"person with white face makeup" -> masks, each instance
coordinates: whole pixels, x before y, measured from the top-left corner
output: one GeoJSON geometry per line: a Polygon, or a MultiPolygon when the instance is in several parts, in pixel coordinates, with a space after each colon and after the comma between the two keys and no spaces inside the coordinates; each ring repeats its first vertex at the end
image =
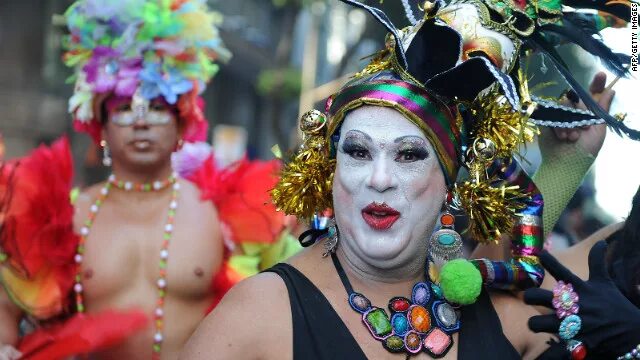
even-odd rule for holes
{"type": "Polygon", "coordinates": [[[484,359],[535,359],[547,349],[548,336],[530,332],[526,321],[538,312],[504,290],[521,290],[539,286],[545,275],[537,256],[542,252],[542,195],[512,157],[519,144],[531,140],[536,130],[528,121],[535,106],[528,95],[526,77],[516,92],[514,83],[482,56],[461,60],[461,34],[429,16],[419,26],[400,33],[381,11],[354,1],[344,1],[370,11],[391,33],[385,48],[368,67],[327,100],[325,114],[313,110],[302,117],[300,127],[305,136],[304,144],[283,169],[281,180],[272,193],[275,204],[286,213],[314,222],[314,227],[299,238],[303,246],[315,244],[293,258],[239,284],[229,292],[217,309],[204,320],[181,354],[183,359],[208,359],[214,352],[216,359],[390,359],[409,358],[484,359]],[[470,218],[469,234],[478,242],[497,242],[505,235],[511,239],[511,259],[502,262],[485,259],[465,260],[460,252],[461,236],[455,231],[453,211],[463,209],[470,218]],[[470,178],[457,180],[460,168],[467,169],[470,178]],[[321,222],[329,209],[334,213],[326,227],[321,222]]]}
{"type": "MultiPolygon", "coordinates": [[[[416,284],[425,283],[425,270],[429,244],[427,240],[433,231],[444,202],[447,186],[435,147],[419,127],[394,108],[364,105],[348,112],[339,130],[339,139],[336,144],[336,163],[332,189],[335,219],[339,233],[339,244],[332,255],[333,262],[326,258],[326,246],[313,246],[282,264],[239,284],[201,325],[182,354],[182,359],[207,359],[213,351],[218,359],[395,359],[401,357],[370,336],[375,330],[363,326],[363,315],[354,314],[353,307],[346,299],[344,285],[366,296],[366,301],[383,308],[395,299],[416,299],[416,284]]],[[[461,334],[453,331],[449,341],[436,336],[432,340],[420,335],[421,349],[410,354],[419,359],[432,357],[457,358],[478,358],[478,351],[490,351],[491,358],[532,358],[544,350],[546,337],[529,332],[525,320],[536,312],[514,297],[504,294],[483,292],[475,304],[460,308],[461,334]]],[[[433,313],[431,333],[441,334],[437,324],[451,319],[433,313]]],[[[364,300],[350,295],[353,304],[364,300]]],[[[438,295],[430,289],[431,296],[435,299],[438,295]]],[[[433,308],[435,301],[425,308],[433,308]]]]}
{"type": "Polygon", "coordinates": [[[411,241],[417,239],[427,239],[431,233],[440,211],[446,190],[444,179],[432,146],[418,127],[403,119],[400,113],[390,108],[366,106],[350,112],[343,125],[337,151],[337,163],[334,181],[334,203],[341,205],[335,207],[335,217],[340,226],[341,239],[349,239],[342,242],[341,250],[349,254],[348,261],[363,271],[374,272],[378,269],[385,269],[388,275],[401,277],[409,273],[422,274],[425,258],[415,254],[426,254],[426,241],[411,241]]]}

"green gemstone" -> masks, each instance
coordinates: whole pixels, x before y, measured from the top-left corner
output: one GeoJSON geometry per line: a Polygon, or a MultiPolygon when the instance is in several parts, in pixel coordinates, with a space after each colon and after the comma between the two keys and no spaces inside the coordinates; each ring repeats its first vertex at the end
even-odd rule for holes
{"type": "Polygon", "coordinates": [[[449,234],[443,234],[439,236],[438,237],[438,242],[442,245],[448,246],[454,244],[456,239],[455,238],[453,235],[449,234]]]}
{"type": "Polygon", "coordinates": [[[175,216],[175,210],[171,209],[170,211],[169,209],[169,213],[168,211],[169,216],[175,216]]]}
{"type": "Polygon", "coordinates": [[[102,201],[100,200],[96,200],[95,204],[97,205],[95,206],[99,206],[98,207],[102,205],[102,201]]]}
{"type": "Polygon", "coordinates": [[[3,262],[7,260],[8,259],[8,255],[4,253],[0,253],[0,262],[3,262]]]}
{"type": "Polygon", "coordinates": [[[389,319],[384,309],[377,308],[377,309],[371,311],[367,314],[365,318],[375,336],[382,337],[387,335],[391,333],[392,327],[389,319]]]}
{"type": "Polygon", "coordinates": [[[167,264],[166,260],[160,260],[159,266],[161,269],[165,269],[167,266],[167,264]]]}
{"type": "Polygon", "coordinates": [[[159,344],[154,344],[153,347],[153,351],[157,353],[159,353],[161,350],[161,348],[159,344]]]}
{"type": "Polygon", "coordinates": [[[80,254],[84,254],[85,249],[83,245],[79,245],[77,249],[77,253],[80,254]]]}
{"type": "Polygon", "coordinates": [[[172,234],[168,233],[165,232],[163,236],[163,239],[165,240],[169,240],[171,239],[171,235],[172,234]]]}
{"type": "Polygon", "coordinates": [[[146,191],[150,191],[151,189],[151,184],[148,183],[143,185],[143,190],[146,191]]]}
{"type": "Polygon", "coordinates": [[[395,335],[388,337],[385,341],[385,347],[392,351],[398,351],[404,348],[404,342],[402,338],[396,335],[395,335]]]}
{"type": "Polygon", "coordinates": [[[161,297],[165,297],[166,293],[165,290],[160,289],[159,291],[158,289],[158,296],[161,297]]]}
{"type": "Polygon", "coordinates": [[[83,304],[77,304],[77,311],[81,313],[85,311],[85,308],[83,304]]]}
{"type": "Polygon", "coordinates": [[[90,220],[86,220],[85,222],[85,226],[90,227],[91,227],[92,223],[92,221],[90,220]]]}
{"type": "Polygon", "coordinates": [[[80,282],[82,279],[81,275],[80,274],[76,274],[75,278],[76,282],[80,282]]]}

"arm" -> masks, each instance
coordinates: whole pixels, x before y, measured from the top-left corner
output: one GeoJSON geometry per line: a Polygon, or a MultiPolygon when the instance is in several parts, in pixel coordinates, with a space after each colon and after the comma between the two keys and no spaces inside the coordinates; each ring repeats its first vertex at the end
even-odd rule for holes
{"type": "MultiPolygon", "coordinates": [[[[533,179],[545,198],[545,212],[543,216],[545,235],[549,233],[559,218],[564,209],[581,183],[584,176],[590,168],[603,145],[606,135],[606,124],[571,129],[553,128],[554,136],[540,136],[540,148],[543,161],[533,179]]],[[[593,98],[605,111],[609,111],[615,92],[606,87],[606,73],[600,72],[594,75],[589,90],[593,98]]],[[[578,108],[586,110],[586,107],[582,101],[575,103],[567,98],[567,102],[578,108]]]]}
{"type": "Polygon", "coordinates": [[[21,312],[19,308],[11,301],[2,287],[0,285],[0,360],[10,360],[17,359],[20,355],[14,348],[18,341],[18,331],[21,312]]]}
{"type": "Polygon", "coordinates": [[[538,314],[533,308],[524,304],[521,300],[509,293],[496,292],[491,294],[491,300],[500,320],[503,332],[507,338],[523,359],[534,359],[548,348],[547,341],[552,337],[547,334],[537,334],[533,332],[528,328],[527,323],[528,318],[538,314]]]}
{"type": "MultiPolygon", "coordinates": [[[[600,241],[606,239],[615,232],[621,229],[625,222],[623,222],[607,226],[599,230],[584,240],[569,248],[555,253],[552,250],[552,253],[560,262],[581,279],[586,280],[589,274],[589,270],[587,261],[589,252],[594,245],[600,241]]],[[[546,276],[541,287],[550,291],[556,284],[556,279],[550,276],[546,276]]]]}
{"type": "MultiPolygon", "coordinates": [[[[551,129],[543,129],[538,141],[542,157],[542,163],[532,178],[544,199],[543,226],[545,236],[551,231],[566,206],[581,183],[585,175],[592,165],[604,142],[607,127],[603,124],[584,128],[568,129],[555,128],[551,129]]],[[[606,88],[606,74],[598,73],[594,77],[590,87],[592,95],[603,109],[609,110],[615,91],[606,88]]],[[[489,245],[478,245],[471,256],[473,258],[486,258],[494,260],[506,259],[510,251],[510,243],[504,239],[500,242],[503,246],[489,245]]],[[[585,105],[581,102],[574,105],[580,108],[586,109],[585,105]]]]}
{"type": "Polygon", "coordinates": [[[291,359],[293,356],[291,312],[286,288],[283,282],[277,275],[270,273],[262,273],[242,281],[230,290],[220,303],[202,322],[185,346],[179,359],[200,360],[210,360],[215,352],[215,359],[291,359]]]}
{"type": "MultiPolygon", "coordinates": [[[[618,289],[609,276],[606,267],[605,257],[608,244],[602,241],[593,246],[588,256],[589,270],[589,279],[584,281],[571,272],[548,253],[542,253],[541,258],[542,264],[556,280],[572,285],[573,291],[579,296],[571,301],[575,305],[565,314],[559,310],[551,314],[533,316],[529,321],[529,327],[536,332],[558,333],[561,321],[559,317],[573,316],[581,318],[581,324],[575,334],[569,334],[564,338],[582,342],[586,348],[587,354],[590,358],[605,359],[614,359],[636,348],[640,343],[640,310],[631,303],[618,289]]],[[[525,292],[525,302],[532,305],[541,305],[553,309],[552,302],[554,294],[548,290],[538,289],[530,289],[525,292]]]]}

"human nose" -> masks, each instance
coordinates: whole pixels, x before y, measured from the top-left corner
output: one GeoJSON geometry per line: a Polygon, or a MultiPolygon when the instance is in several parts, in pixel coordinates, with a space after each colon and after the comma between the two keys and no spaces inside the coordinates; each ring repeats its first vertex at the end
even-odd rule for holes
{"type": "Polygon", "coordinates": [[[146,115],[142,114],[137,114],[136,113],[135,118],[133,125],[134,129],[144,129],[149,127],[149,125],[146,119],[146,115]]]}
{"type": "Polygon", "coordinates": [[[384,192],[388,190],[396,187],[396,180],[391,170],[391,165],[389,164],[389,160],[382,156],[372,162],[372,169],[367,182],[368,187],[372,188],[378,192],[384,192]]]}

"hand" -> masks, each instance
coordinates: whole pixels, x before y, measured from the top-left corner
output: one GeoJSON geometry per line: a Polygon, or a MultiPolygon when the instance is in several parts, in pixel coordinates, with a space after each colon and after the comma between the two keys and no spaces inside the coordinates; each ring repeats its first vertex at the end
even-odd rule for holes
{"type": "Polygon", "coordinates": [[[22,355],[19,351],[12,346],[10,345],[0,345],[0,360],[18,360],[22,355]]]}
{"type": "MultiPolygon", "coordinates": [[[[602,241],[593,246],[589,254],[589,281],[583,281],[566,268],[547,252],[543,252],[540,258],[542,264],[557,281],[561,280],[572,285],[579,298],[578,304],[579,308],[578,315],[582,320],[582,326],[575,339],[583,342],[587,349],[587,357],[597,359],[614,359],[635,348],[640,342],[640,309],[636,308],[618,289],[609,276],[605,264],[606,243],[602,241]]],[[[529,320],[529,328],[535,332],[557,333],[561,322],[555,313],[548,315],[533,316],[529,320]]],[[[532,305],[540,305],[552,308],[553,295],[551,291],[534,288],[525,291],[525,303],[532,305]]]]}
{"type": "MultiPolygon", "coordinates": [[[[553,128],[552,131],[555,135],[556,141],[561,142],[576,143],[593,156],[597,156],[604,142],[606,134],[606,124],[602,124],[570,129],[562,128],[553,128]]],[[[606,83],[607,77],[605,73],[601,72],[595,74],[590,87],[590,91],[592,96],[603,109],[608,112],[615,94],[615,90],[606,89],[606,83]]],[[[583,102],[576,97],[571,96],[567,96],[562,103],[566,106],[569,106],[587,110],[583,102]]]]}

